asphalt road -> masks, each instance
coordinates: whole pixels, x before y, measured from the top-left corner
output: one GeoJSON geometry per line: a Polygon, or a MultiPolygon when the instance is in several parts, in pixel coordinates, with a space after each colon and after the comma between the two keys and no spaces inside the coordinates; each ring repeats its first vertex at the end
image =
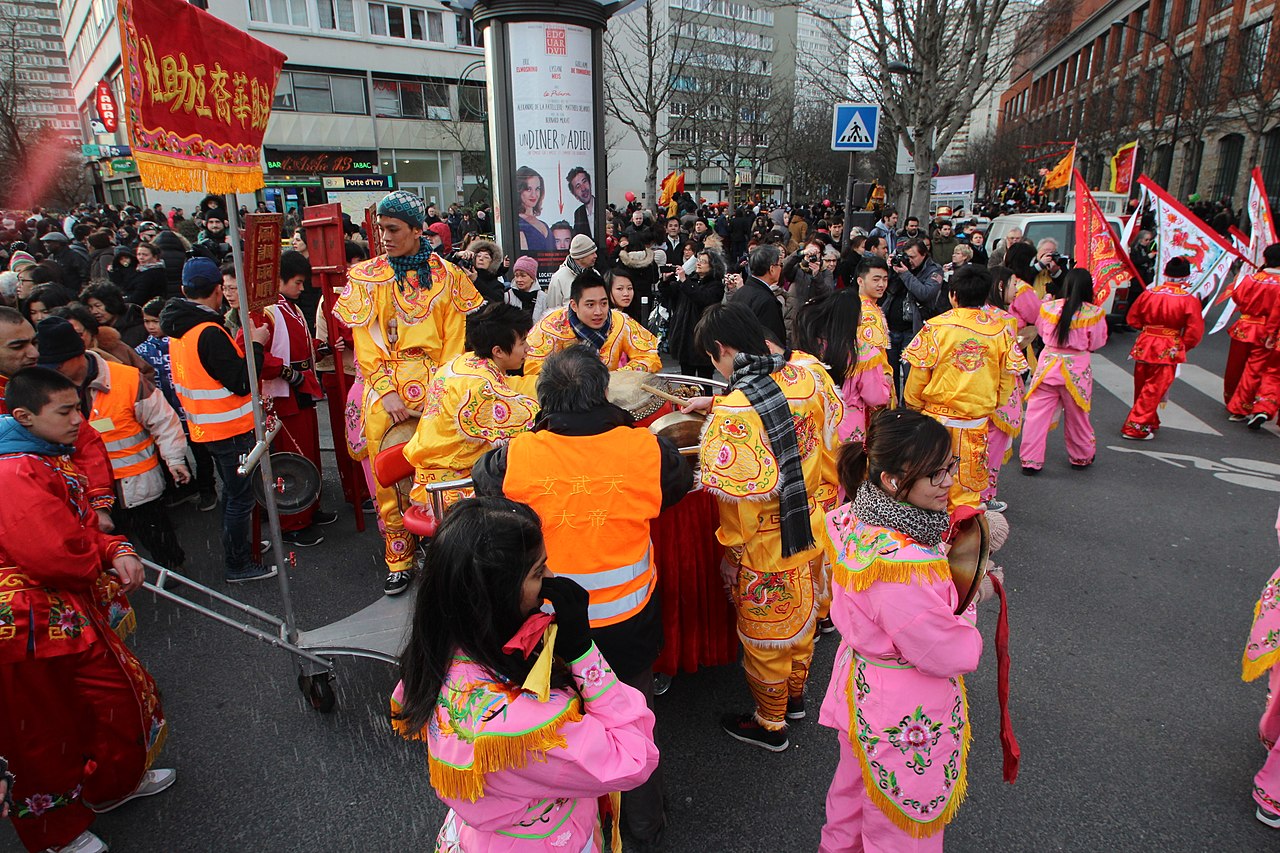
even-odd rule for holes
{"type": "MultiPolygon", "coordinates": [[[[948,849],[1018,851],[1243,851],[1280,849],[1280,835],[1254,820],[1250,781],[1265,756],[1255,735],[1266,687],[1239,681],[1239,662],[1257,592],[1277,562],[1274,522],[1280,481],[1277,434],[1230,424],[1203,375],[1190,369],[1171,391],[1183,429],[1165,428],[1152,443],[1121,442],[1118,432],[1129,403],[1099,387],[1092,417],[1099,434],[1098,462],[1088,471],[1071,470],[1056,431],[1044,473],[1023,478],[1015,461],[1001,481],[1013,534],[998,559],[1007,569],[1014,655],[1012,709],[1023,752],[1022,776],[1012,787],[1001,782],[993,650],[968,682],[974,732],[967,800],[945,835],[948,849]]],[[[139,594],[136,648],[161,685],[172,731],[160,763],[179,770],[173,790],[99,818],[94,828],[118,851],[429,851],[444,811],[428,784],[423,746],[395,738],[387,722],[387,698],[397,676],[391,666],[346,658],[338,661],[338,709],[324,716],[303,703],[290,656],[175,606],[139,594]]],[[[658,731],[670,800],[669,851],[815,851],[836,754],[836,734],[810,721],[795,725],[789,752],[775,755],[731,741],[716,728],[721,712],[748,708],[749,697],[737,666],[680,676],[658,703],[658,731]]],[[[320,547],[302,551],[293,576],[300,624],[310,629],[348,615],[381,595],[376,531],[355,535],[352,519],[343,518],[320,547]]],[[[220,576],[215,518],[186,506],[175,512],[191,554],[189,573],[213,581],[220,576]]],[[[837,643],[819,644],[808,697],[815,709],[825,691],[837,643]]],[[[1192,364],[1220,375],[1228,341],[1219,334],[1193,354],[1192,364]]],[[[280,612],[279,592],[270,584],[254,584],[233,593],[270,611],[280,612]]],[[[1112,342],[1103,355],[1118,370],[1126,370],[1131,334],[1112,342]]],[[[20,850],[8,826],[0,829],[0,850],[20,850]]],[[[985,612],[981,624],[990,643],[994,634],[994,613],[985,612]]]]}

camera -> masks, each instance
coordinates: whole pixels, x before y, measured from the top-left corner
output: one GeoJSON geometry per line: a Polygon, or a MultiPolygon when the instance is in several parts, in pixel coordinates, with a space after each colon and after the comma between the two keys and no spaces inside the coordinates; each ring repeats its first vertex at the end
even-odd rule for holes
{"type": "Polygon", "coordinates": [[[664,276],[670,276],[675,274],[676,269],[676,265],[672,264],[664,264],[659,267],[660,273],[664,276]]]}
{"type": "Polygon", "coordinates": [[[469,258],[456,257],[454,260],[455,265],[461,268],[469,270],[475,270],[473,259],[469,258]]]}
{"type": "Polygon", "coordinates": [[[910,267],[910,265],[906,251],[898,251],[890,258],[890,266],[903,266],[910,267]]]}
{"type": "Polygon", "coordinates": [[[1067,256],[1055,252],[1050,256],[1056,265],[1061,269],[1066,270],[1071,269],[1074,265],[1073,259],[1067,256]]]}

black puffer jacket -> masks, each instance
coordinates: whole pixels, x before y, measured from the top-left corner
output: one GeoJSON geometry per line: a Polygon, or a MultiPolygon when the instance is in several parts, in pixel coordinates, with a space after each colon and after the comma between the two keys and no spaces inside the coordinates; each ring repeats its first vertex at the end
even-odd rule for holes
{"type": "Polygon", "coordinates": [[[709,357],[695,345],[693,337],[694,328],[706,308],[722,301],[724,294],[724,276],[713,272],[704,277],[689,276],[682,282],[673,277],[663,279],[660,283],[660,291],[670,314],[667,335],[668,345],[671,353],[682,365],[706,368],[712,366],[709,357]]]}
{"type": "Polygon", "coordinates": [[[182,269],[187,259],[188,244],[177,234],[172,231],[163,230],[151,242],[160,250],[165,267],[167,290],[167,297],[172,298],[181,296],[181,279],[182,269]]]}

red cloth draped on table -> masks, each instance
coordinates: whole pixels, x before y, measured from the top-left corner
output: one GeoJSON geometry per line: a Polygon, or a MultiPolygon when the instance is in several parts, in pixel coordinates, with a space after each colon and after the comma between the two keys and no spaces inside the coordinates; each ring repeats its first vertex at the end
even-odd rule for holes
{"type": "Polygon", "coordinates": [[[700,668],[737,662],[739,649],[735,613],[726,596],[719,573],[723,551],[714,534],[719,525],[719,512],[715,499],[704,491],[692,491],[675,506],[666,509],[652,524],[651,529],[662,606],[664,647],[653,668],[658,673],[673,675],[678,671],[693,672],[700,668]]]}

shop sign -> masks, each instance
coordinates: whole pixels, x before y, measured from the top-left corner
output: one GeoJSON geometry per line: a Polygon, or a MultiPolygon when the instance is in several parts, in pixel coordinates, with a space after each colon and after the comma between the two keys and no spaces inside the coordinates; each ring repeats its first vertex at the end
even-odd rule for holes
{"type": "Polygon", "coordinates": [[[264,152],[268,174],[289,174],[308,175],[373,173],[378,160],[376,150],[348,150],[328,152],[308,151],[292,151],[266,147],[264,152]]]}
{"type": "Polygon", "coordinates": [[[107,133],[115,133],[118,127],[118,115],[117,106],[109,83],[104,79],[97,84],[95,102],[98,115],[107,133]]]}
{"type": "Polygon", "coordinates": [[[346,191],[379,189],[388,191],[394,188],[393,176],[377,175],[367,176],[323,176],[322,182],[325,189],[335,191],[346,191]]]}

